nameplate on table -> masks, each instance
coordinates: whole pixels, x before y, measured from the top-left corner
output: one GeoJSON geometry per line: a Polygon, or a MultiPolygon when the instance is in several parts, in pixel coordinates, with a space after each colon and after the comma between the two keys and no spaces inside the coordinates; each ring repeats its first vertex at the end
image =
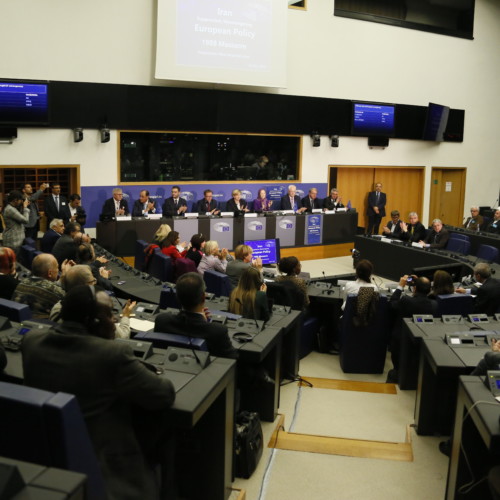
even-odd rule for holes
{"type": "Polygon", "coordinates": [[[280,210],[281,214],[285,214],[286,215],[291,214],[289,215],[294,214],[295,214],[295,211],[293,210],[280,210]]]}
{"type": "Polygon", "coordinates": [[[348,210],[345,208],[337,208],[336,211],[338,213],[345,212],[348,210]]]}
{"type": "Polygon", "coordinates": [[[196,212],[187,212],[183,215],[187,218],[197,218],[199,214],[196,212]]]}
{"type": "Polygon", "coordinates": [[[335,214],[335,210],[326,210],[325,209],[324,214],[335,214]]]}
{"type": "Polygon", "coordinates": [[[234,212],[221,212],[220,216],[221,215],[223,217],[234,217],[234,212]]]}
{"type": "Polygon", "coordinates": [[[146,218],[148,219],[155,220],[160,219],[162,216],[162,214],[146,214],[146,218]]]}
{"type": "Polygon", "coordinates": [[[385,243],[390,243],[393,241],[389,238],[383,237],[379,240],[385,243]]]}
{"type": "Polygon", "coordinates": [[[312,209],[312,213],[321,213],[324,211],[320,208],[318,209],[312,209]]]}
{"type": "Polygon", "coordinates": [[[116,220],[119,221],[128,221],[132,220],[132,216],[130,215],[123,215],[119,216],[116,216],[116,220]]]}
{"type": "Polygon", "coordinates": [[[422,249],[423,247],[423,245],[417,242],[412,242],[412,245],[410,246],[422,249]]]}
{"type": "Polygon", "coordinates": [[[245,213],[244,216],[245,218],[250,217],[256,217],[259,215],[256,213],[245,213]]]}

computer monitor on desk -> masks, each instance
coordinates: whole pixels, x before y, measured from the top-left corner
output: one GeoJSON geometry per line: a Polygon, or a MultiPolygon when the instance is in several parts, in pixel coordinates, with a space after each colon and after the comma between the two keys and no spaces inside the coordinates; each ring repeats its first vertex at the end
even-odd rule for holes
{"type": "Polygon", "coordinates": [[[280,259],[280,241],[278,237],[274,239],[256,240],[246,240],[242,243],[251,247],[252,249],[252,254],[253,258],[261,257],[263,265],[268,265],[277,264],[280,259]]]}

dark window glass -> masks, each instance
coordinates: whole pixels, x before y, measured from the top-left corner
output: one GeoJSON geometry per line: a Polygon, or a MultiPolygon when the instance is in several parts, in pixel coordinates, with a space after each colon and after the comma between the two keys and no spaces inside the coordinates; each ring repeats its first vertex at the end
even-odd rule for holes
{"type": "Polygon", "coordinates": [[[277,136],[194,134],[176,133],[121,132],[120,137],[120,182],[173,182],[227,180],[289,180],[298,179],[300,136],[277,136]]]}

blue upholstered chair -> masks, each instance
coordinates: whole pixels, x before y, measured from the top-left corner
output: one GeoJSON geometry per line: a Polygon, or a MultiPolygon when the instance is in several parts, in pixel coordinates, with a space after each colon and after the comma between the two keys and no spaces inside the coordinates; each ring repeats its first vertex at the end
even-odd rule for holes
{"type": "Polygon", "coordinates": [[[499,251],[496,247],[489,245],[483,244],[479,246],[477,253],[477,258],[487,261],[491,263],[498,262],[499,251]]]}
{"type": "Polygon", "coordinates": [[[164,285],[160,293],[160,309],[166,309],[169,307],[175,308],[179,308],[180,306],[177,300],[176,292],[175,288],[169,287],[171,286],[164,285]]]}
{"type": "Polygon", "coordinates": [[[437,316],[448,315],[459,315],[466,316],[472,312],[474,299],[471,295],[453,293],[455,294],[438,295],[436,299],[437,303],[437,316]]]}
{"type": "Polygon", "coordinates": [[[5,299],[0,299],[0,316],[6,316],[9,320],[21,323],[32,318],[32,312],[28,305],[5,299]]]}
{"type": "Polygon", "coordinates": [[[456,252],[464,255],[468,255],[470,250],[471,242],[467,239],[456,238],[452,239],[449,239],[446,249],[451,252],[456,252]]]}
{"type": "Polygon", "coordinates": [[[199,350],[202,351],[209,351],[205,340],[201,338],[190,337],[182,335],[158,332],[139,332],[134,336],[134,340],[144,340],[152,343],[154,347],[166,349],[168,347],[174,347],[199,350]]]}
{"type": "Polygon", "coordinates": [[[217,296],[225,296],[229,297],[233,288],[231,282],[229,278],[226,274],[216,271],[212,270],[206,270],[203,275],[204,280],[206,285],[206,291],[212,293],[213,293],[217,296]]]}
{"type": "Polygon", "coordinates": [[[455,239],[469,241],[469,236],[465,234],[459,233],[455,233],[453,231],[450,235],[449,240],[455,239]]]}
{"type": "Polygon", "coordinates": [[[350,294],[347,299],[340,327],[340,351],[339,355],[341,368],[346,373],[382,373],[384,369],[389,333],[389,314],[387,297],[379,296],[375,315],[367,326],[354,326],[353,321],[356,311],[357,295],[350,294]]]}
{"type": "Polygon", "coordinates": [[[87,474],[86,498],[100,500],[106,498],[104,482],[101,473],[78,402],[73,395],[50,392],[14,384],[0,382],[0,412],[4,429],[0,436],[0,455],[15,459],[87,474]]]}
{"type": "Polygon", "coordinates": [[[149,270],[149,274],[163,282],[174,282],[174,276],[172,259],[159,251],[155,251],[152,256],[150,265],[149,270]]]}
{"type": "Polygon", "coordinates": [[[145,255],[144,251],[148,246],[149,245],[146,241],[142,240],[138,240],[136,241],[135,252],[134,267],[139,270],[144,271],[145,255]]]}

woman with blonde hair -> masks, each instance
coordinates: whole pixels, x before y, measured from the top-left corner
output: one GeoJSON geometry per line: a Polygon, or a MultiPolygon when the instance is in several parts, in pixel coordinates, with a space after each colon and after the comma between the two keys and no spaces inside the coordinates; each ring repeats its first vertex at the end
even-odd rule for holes
{"type": "Polygon", "coordinates": [[[205,254],[202,258],[199,264],[197,270],[202,276],[206,270],[214,270],[222,273],[226,273],[228,250],[224,248],[221,250],[219,250],[218,242],[214,240],[210,240],[205,242],[204,250],[205,254]]]}
{"type": "Polygon", "coordinates": [[[162,224],[155,233],[153,239],[153,244],[158,244],[156,245],[161,246],[161,244],[166,238],[171,231],[171,227],[167,224],[162,224]]]}
{"type": "Polygon", "coordinates": [[[266,284],[262,281],[262,275],[255,267],[248,267],[242,274],[237,287],[232,291],[229,302],[229,311],[235,314],[239,314],[247,318],[268,321],[270,316],[266,292],[267,288],[266,284]]]}

